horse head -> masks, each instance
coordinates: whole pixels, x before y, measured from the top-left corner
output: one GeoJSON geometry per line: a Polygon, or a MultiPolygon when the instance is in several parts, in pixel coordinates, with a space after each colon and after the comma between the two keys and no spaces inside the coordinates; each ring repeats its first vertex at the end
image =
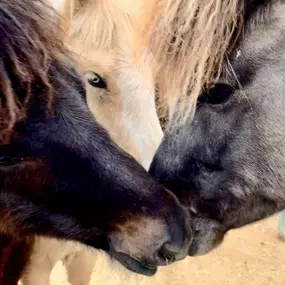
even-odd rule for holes
{"type": "Polygon", "coordinates": [[[185,257],[190,241],[187,213],[174,195],[155,182],[135,160],[114,144],[107,133],[95,120],[87,106],[82,76],[75,70],[74,65],[60,38],[52,12],[48,13],[48,7],[41,1],[3,0],[0,5],[1,57],[0,61],[1,95],[1,116],[0,195],[2,232],[13,236],[37,234],[80,241],[88,245],[106,250],[131,270],[146,274],[155,274],[156,267],[185,257]]]}

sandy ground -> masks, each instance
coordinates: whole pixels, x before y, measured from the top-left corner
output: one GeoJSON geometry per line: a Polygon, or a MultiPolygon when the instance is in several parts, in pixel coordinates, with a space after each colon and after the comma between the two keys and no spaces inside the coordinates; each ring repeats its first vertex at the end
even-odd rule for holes
{"type": "MultiPolygon", "coordinates": [[[[155,277],[146,277],[134,274],[125,270],[114,261],[110,262],[107,258],[100,258],[96,261],[90,285],[172,285],[275,285],[285,285],[285,242],[280,241],[277,237],[277,218],[276,216],[269,219],[235,231],[231,231],[226,238],[222,246],[212,253],[202,257],[190,258],[159,270],[155,277]]],[[[66,281],[65,270],[60,263],[53,272],[51,277],[52,285],[65,285],[70,284],[66,281]]]]}

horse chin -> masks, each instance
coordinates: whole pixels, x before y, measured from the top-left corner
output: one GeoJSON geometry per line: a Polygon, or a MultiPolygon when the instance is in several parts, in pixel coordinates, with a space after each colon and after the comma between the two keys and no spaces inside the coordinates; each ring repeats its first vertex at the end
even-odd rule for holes
{"type": "Polygon", "coordinates": [[[143,263],[135,259],[124,253],[113,251],[112,252],[112,257],[114,258],[130,271],[147,276],[152,276],[156,274],[157,268],[156,266],[143,263]]]}
{"type": "Polygon", "coordinates": [[[189,256],[199,256],[204,255],[208,253],[217,247],[222,243],[226,231],[224,231],[219,223],[213,220],[205,219],[199,219],[193,219],[194,225],[194,236],[188,252],[189,256]]]}
{"type": "Polygon", "coordinates": [[[200,240],[195,240],[195,237],[189,249],[189,253],[188,251],[189,256],[195,257],[196,256],[201,256],[207,254],[220,245],[222,241],[210,240],[206,240],[206,239],[202,241],[200,240]]]}

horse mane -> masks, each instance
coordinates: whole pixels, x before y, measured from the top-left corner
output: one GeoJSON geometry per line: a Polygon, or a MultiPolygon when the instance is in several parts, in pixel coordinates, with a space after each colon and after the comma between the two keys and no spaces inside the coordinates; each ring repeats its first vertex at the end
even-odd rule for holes
{"type": "Polygon", "coordinates": [[[8,141],[13,128],[18,121],[25,118],[27,105],[31,98],[35,94],[34,89],[40,88],[40,93],[46,94],[44,100],[47,109],[50,109],[52,104],[52,84],[49,73],[49,67],[51,62],[55,62],[64,67],[63,56],[67,58],[67,53],[60,39],[60,31],[57,29],[55,12],[41,0],[1,0],[0,7],[0,79],[0,142],[5,143],[8,141]]]}
{"type": "Polygon", "coordinates": [[[141,38],[137,43],[141,46],[147,46],[152,54],[154,61],[155,72],[159,88],[160,103],[165,106],[170,106],[174,112],[172,118],[172,124],[184,123],[186,119],[193,116],[195,109],[197,99],[202,89],[212,84],[219,75],[221,71],[223,61],[228,54],[234,35],[239,34],[235,32],[243,25],[243,1],[235,0],[145,0],[145,5],[139,19],[137,28],[141,38]]]}
{"type": "Polygon", "coordinates": [[[74,17],[71,23],[70,33],[72,40],[79,39],[83,43],[87,51],[90,48],[107,52],[112,52],[115,46],[117,48],[116,41],[118,40],[120,31],[131,29],[131,20],[128,14],[113,0],[86,0],[81,2],[79,8],[75,13],[74,17]]]}

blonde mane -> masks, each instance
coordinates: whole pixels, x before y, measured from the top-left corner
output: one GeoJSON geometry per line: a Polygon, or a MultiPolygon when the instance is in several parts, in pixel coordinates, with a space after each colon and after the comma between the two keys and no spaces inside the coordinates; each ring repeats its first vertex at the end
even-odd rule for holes
{"type": "Polygon", "coordinates": [[[122,30],[131,28],[131,21],[129,15],[119,8],[116,4],[114,0],[106,0],[102,1],[86,0],[81,6],[78,12],[75,14],[71,24],[70,34],[73,39],[77,39],[84,43],[87,51],[91,47],[94,49],[101,50],[105,52],[111,52],[116,46],[116,41],[118,38],[118,32],[122,31],[122,30]]]}
{"type": "Polygon", "coordinates": [[[160,103],[166,106],[170,106],[173,111],[172,117],[173,123],[182,123],[194,114],[197,99],[203,88],[213,83],[220,73],[221,67],[231,43],[233,39],[233,34],[237,28],[241,26],[242,22],[243,1],[235,0],[145,0],[145,6],[138,22],[139,33],[141,37],[142,41],[138,41],[139,45],[147,46],[153,55],[156,78],[159,88],[160,103]]]}

